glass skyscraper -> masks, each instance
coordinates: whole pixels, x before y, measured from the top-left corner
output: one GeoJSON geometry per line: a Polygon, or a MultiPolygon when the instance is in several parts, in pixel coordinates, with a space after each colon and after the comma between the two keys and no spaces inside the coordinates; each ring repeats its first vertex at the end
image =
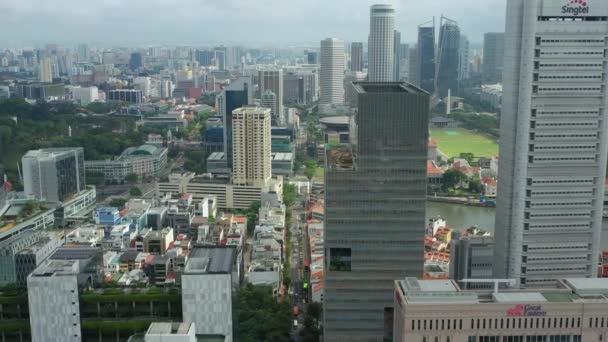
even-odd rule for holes
{"type": "Polygon", "coordinates": [[[458,93],[458,86],[460,59],[460,31],[456,23],[446,18],[441,18],[445,20],[440,29],[438,48],[438,57],[439,61],[437,73],[437,82],[438,92],[441,98],[446,97],[448,93],[448,89],[450,89],[452,95],[458,93]]]}
{"type": "Polygon", "coordinates": [[[356,118],[357,142],[326,146],[326,194],[325,249],[326,275],[325,282],[324,322],[325,341],[383,341],[385,331],[392,331],[393,280],[408,276],[421,277],[423,272],[426,181],[426,160],[428,131],[429,94],[415,87],[401,82],[354,82],[353,86],[357,94],[358,110],[356,118]]]}
{"type": "Polygon", "coordinates": [[[435,30],[434,26],[430,27],[422,26],[418,26],[418,33],[417,59],[418,67],[417,69],[418,73],[418,83],[421,88],[430,93],[433,93],[434,89],[435,69],[435,30]]]}

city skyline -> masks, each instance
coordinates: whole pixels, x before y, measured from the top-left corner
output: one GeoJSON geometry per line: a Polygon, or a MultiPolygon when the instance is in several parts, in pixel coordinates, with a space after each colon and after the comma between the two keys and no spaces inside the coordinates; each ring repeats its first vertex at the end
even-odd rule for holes
{"type": "Polygon", "coordinates": [[[231,43],[267,44],[272,45],[301,42],[314,43],[328,36],[341,38],[347,41],[366,41],[369,27],[369,6],[378,3],[392,4],[396,10],[395,28],[402,32],[402,43],[416,42],[416,27],[435,16],[447,15],[457,21],[463,32],[467,33],[474,44],[482,44],[484,32],[500,32],[504,30],[504,11],[506,0],[493,0],[482,2],[471,0],[455,2],[443,0],[425,4],[423,8],[414,0],[394,1],[379,1],[369,0],[322,2],[317,0],[304,2],[299,0],[286,3],[273,0],[263,3],[234,0],[217,3],[195,1],[178,7],[166,1],[158,0],[150,3],[110,1],[95,3],[83,3],[72,0],[61,0],[62,4],[39,1],[24,1],[7,0],[0,3],[0,20],[13,29],[0,32],[0,46],[7,47],[39,46],[49,42],[64,44],[76,44],[82,42],[104,45],[179,44],[195,45],[200,44],[231,43]],[[222,18],[229,18],[240,25],[232,25],[222,18]],[[257,20],[262,16],[268,16],[270,20],[257,20]],[[270,7],[274,8],[272,12],[266,10],[270,7]],[[325,11],[317,11],[321,6],[325,11]],[[39,27],[46,28],[41,33],[39,27]]]}

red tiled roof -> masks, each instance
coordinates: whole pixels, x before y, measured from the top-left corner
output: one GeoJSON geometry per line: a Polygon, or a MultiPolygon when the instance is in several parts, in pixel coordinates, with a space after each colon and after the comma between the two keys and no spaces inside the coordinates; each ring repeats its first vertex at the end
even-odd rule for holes
{"type": "Polygon", "coordinates": [[[427,160],[427,175],[443,175],[444,173],[444,171],[436,166],[435,162],[429,160],[428,162],[427,160]]]}

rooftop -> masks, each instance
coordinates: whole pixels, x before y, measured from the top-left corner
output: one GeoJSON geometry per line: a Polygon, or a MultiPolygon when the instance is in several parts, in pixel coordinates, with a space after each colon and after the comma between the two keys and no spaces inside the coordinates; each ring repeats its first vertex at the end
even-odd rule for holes
{"type": "MultiPolygon", "coordinates": [[[[566,303],[599,302],[608,303],[608,278],[572,278],[559,280],[555,287],[550,288],[523,290],[517,289],[502,289],[494,293],[490,290],[462,290],[453,280],[419,280],[415,278],[408,278],[398,282],[398,291],[404,303],[417,304],[435,304],[439,305],[460,304],[476,304],[480,303],[489,304],[526,303],[566,303]]],[[[492,283],[492,279],[487,282],[492,283]]]]}
{"type": "Polygon", "coordinates": [[[189,322],[152,322],[147,331],[146,335],[155,335],[159,334],[168,335],[184,335],[188,334],[188,333],[191,328],[193,324],[189,322]]]}
{"type": "Polygon", "coordinates": [[[33,277],[48,277],[60,275],[75,275],[79,273],[79,260],[48,260],[46,263],[40,266],[33,271],[31,275],[33,277]]]}
{"type": "Polygon", "coordinates": [[[353,153],[351,145],[347,144],[327,144],[326,147],[327,159],[328,168],[335,171],[353,171],[355,168],[354,153],[353,153]]]}
{"type": "Polygon", "coordinates": [[[196,247],[191,252],[190,257],[185,266],[185,274],[212,274],[231,273],[236,255],[236,249],[231,247],[209,246],[202,247],[196,247]]]}
{"type": "Polygon", "coordinates": [[[77,248],[69,247],[64,248],[60,248],[49,258],[55,260],[80,260],[89,259],[94,257],[101,252],[101,249],[93,247],[75,247],[77,248]]]}
{"type": "Polygon", "coordinates": [[[425,93],[425,91],[410,84],[405,82],[353,82],[354,88],[358,94],[373,93],[402,93],[417,94],[421,94],[425,93]]]}

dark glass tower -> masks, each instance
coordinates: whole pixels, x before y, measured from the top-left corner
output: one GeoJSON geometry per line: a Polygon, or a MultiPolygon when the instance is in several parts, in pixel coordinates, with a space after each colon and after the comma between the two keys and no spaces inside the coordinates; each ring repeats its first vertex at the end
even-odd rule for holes
{"type": "Polygon", "coordinates": [[[460,53],[460,31],[455,22],[444,18],[446,20],[441,26],[438,45],[439,45],[438,52],[440,61],[437,72],[437,82],[440,98],[446,97],[448,93],[448,89],[451,89],[451,94],[454,95],[458,93],[458,81],[460,53]]]}
{"type": "Polygon", "coordinates": [[[130,54],[129,66],[132,71],[134,71],[142,67],[143,66],[143,62],[142,55],[140,52],[134,52],[130,54]]]}
{"type": "Polygon", "coordinates": [[[417,50],[418,54],[417,58],[418,66],[418,77],[420,88],[421,88],[430,93],[434,93],[435,65],[435,27],[422,27],[421,25],[418,29],[418,48],[417,50]]]}
{"type": "Polygon", "coordinates": [[[243,76],[238,79],[229,85],[227,87],[224,91],[224,103],[225,113],[223,113],[224,133],[224,150],[226,155],[226,159],[229,169],[232,165],[233,148],[232,141],[233,132],[232,127],[232,112],[236,109],[253,103],[253,87],[251,77],[247,77],[243,76]]]}
{"type": "Polygon", "coordinates": [[[392,315],[394,280],[408,276],[421,277],[423,273],[426,181],[426,164],[428,129],[429,95],[422,90],[402,82],[356,82],[352,84],[357,93],[358,111],[356,118],[357,141],[350,144],[326,145],[325,283],[324,314],[325,341],[382,341],[386,338],[392,340],[389,333],[392,327],[392,315]]]}

